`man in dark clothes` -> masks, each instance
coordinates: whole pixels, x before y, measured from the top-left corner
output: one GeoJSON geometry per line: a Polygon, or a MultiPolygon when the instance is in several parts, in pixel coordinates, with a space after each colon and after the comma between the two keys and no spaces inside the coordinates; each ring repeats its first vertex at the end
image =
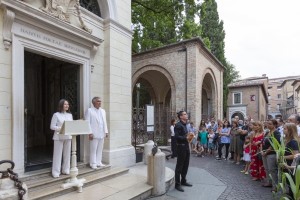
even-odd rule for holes
{"type": "Polygon", "coordinates": [[[186,181],[186,175],[188,170],[190,155],[189,142],[188,142],[191,138],[191,134],[188,134],[187,128],[186,125],[188,119],[188,115],[185,111],[181,111],[177,113],[177,115],[180,121],[176,124],[174,130],[175,134],[175,138],[177,142],[177,162],[175,172],[175,188],[179,191],[184,192],[183,188],[180,186],[187,186],[191,187],[193,185],[186,181]],[[181,175],[181,179],[180,181],[180,177],[181,175]]]}

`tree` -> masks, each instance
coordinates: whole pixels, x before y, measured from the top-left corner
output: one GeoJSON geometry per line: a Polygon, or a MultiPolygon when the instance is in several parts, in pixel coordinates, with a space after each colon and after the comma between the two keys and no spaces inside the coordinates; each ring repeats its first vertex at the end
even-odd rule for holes
{"type": "Polygon", "coordinates": [[[132,50],[134,52],[139,52],[179,41],[183,39],[188,39],[194,37],[199,37],[201,29],[200,24],[195,22],[195,17],[200,15],[200,5],[193,0],[166,0],[162,1],[154,0],[132,0],[132,19],[134,35],[132,50]]]}
{"type": "Polygon", "coordinates": [[[210,41],[210,49],[211,51],[221,63],[225,66],[226,70],[224,71],[223,80],[223,111],[225,117],[226,115],[227,105],[228,89],[227,85],[240,78],[239,73],[236,69],[235,66],[228,62],[225,57],[225,32],[223,26],[223,20],[220,21],[217,9],[217,3],[213,0],[206,0],[201,4],[200,21],[202,26],[201,37],[206,38],[210,41]]]}

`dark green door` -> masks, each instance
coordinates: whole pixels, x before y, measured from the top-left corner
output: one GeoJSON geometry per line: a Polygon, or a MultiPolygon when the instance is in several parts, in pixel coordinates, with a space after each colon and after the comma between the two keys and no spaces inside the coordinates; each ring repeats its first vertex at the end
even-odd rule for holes
{"type": "MultiPolygon", "coordinates": [[[[53,113],[57,112],[57,105],[59,100],[63,98],[67,99],[69,101],[72,114],[74,119],[79,119],[80,111],[79,107],[80,103],[79,100],[80,88],[79,65],[73,64],[25,51],[25,83],[24,87],[25,91],[25,119],[25,171],[30,171],[50,167],[52,163],[53,149],[53,132],[50,128],[50,124],[53,113]]],[[[77,143],[79,149],[80,143],[78,138],[77,143]]]]}

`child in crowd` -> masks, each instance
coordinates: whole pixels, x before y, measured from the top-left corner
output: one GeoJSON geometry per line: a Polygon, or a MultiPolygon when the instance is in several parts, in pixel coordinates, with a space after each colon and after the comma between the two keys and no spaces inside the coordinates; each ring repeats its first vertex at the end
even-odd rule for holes
{"type": "Polygon", "coordinates": [[[245,141],[243,146],[244,150],[243,159],[244,160],[246,165],[245,166],[244,170],[241,171],[241,172],[246,174],[247,176],[249,168],[251,159],[250,154],[250,136],[246,136],[245,141]]]}
{"type": "Polygon", "coordinates": [[[191,153],[195,152],[197,157],[198,153],[199,155],[200,153],[198,150],[197,134],[197,132],[193,125],[193,122],[191,122],[190,125],[190,129],[187,131],[193,133],[194,135],[194,137],[191,143],[191,153]]]}
{"type": "Polygon", "coordinates": [[[215,135],[215,134],[212,127],[208,127],[208,146],[209,154],[213,155],[213,154],[215,147],[213,142],[215,135]]]}
{"type": "Polygon", "coordinates": [[[205,126],[201,126],[200,129],[199,134],[198,132],[198,136],[200,143],[199,141],[200,150],[202,155],[200,156],[204,157],[204,154],[207,153],[207,145],[208,139],[207,141],[208,137],[208,131],[207,133],[206,128],[205,126]],[[204,151],[201,151],[202,150],[204,151]]]}

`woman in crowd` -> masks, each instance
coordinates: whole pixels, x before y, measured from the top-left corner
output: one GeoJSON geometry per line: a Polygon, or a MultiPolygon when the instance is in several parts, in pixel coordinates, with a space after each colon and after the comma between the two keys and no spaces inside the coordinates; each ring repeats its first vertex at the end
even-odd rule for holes
{"type": "Polygon", "coordinates": [[[240,164],[240,155],[244,154],[243,153],[243,149],[241,145],[240,144],[240,134],[239,130],[238,123],[237,121],[233,121],[232,124],[231,132],[231,136],[232,140],[230,146],[230,151],[233,152],[233,157],[234,161],[236,164],[240,164]]]}
{"type": "MultiPolygon", "coordinates": [[[[284,165],[285,169],[284,171],[290,173],[292,176],[295,181],[295,177],[293,177],[293,174],[291,170],[288,169],[290,169],[294,159],[295,159],[295,157],[299,152],[299,144],[297,130],[297,126],[293,123],[286,123],[283,128],[283,131],[285,136],[284,141],[285,139],[285,149],[284,160],[286,160],[286,164],[284,165]]],[[[287,181],[287,182],[289,186],[289,193],[288,193],[290,197],[293,197],[293,194],[290,185],[289,181],[287,181]]]]}
{"type": "Polygon", "coordinates": [[[175,119],[172,119],[171,122],[170,130],[171,132],[171,149],[172,153],[171,158],[177,157],[176,149],[177,147],[175,136],[174,129],[176,123],[175,119]]]}
{"type": "Polygon", "coordinates": [[[72,115],[69,110],[69,104],[67,100],[63,99],[62,98],[59,102],[58,107],[58,112],[54,113],[54,114],[51,121],[50,128],[52,130],[54,130],[54,134],[53,138],[54,142],[53,159],[52,168],[52,175],[55,179],[59,177],[61,173],[64,174],[69,174],[70,172],[70,165],[71,143],[71,136],[68,136],[59,134],[59,133],[64,122],[65,121],[72,121],[73,119],[72,115]],[[61,166],[61,164],[62,158],[63,156],[63,162],[61,166]]]}
{"type": "Polygon", "coordinates": [[[259,180],[263,180],[266,176],[262,161],[260,154],[263,139],[264,135],[264,132],[262,123],[257,121],[253,123],[253,130],[254,132],[251,137],[252,138],[251,143],[251,162],[250,167],[252,179],[254,181],[259,180]]]}
{"type": "Polygon", "coordinates": [[[226,149],[225,158],[226,161],[228,158],[230,142],[230,125],[228,121],[224,121],[223,127],[220,134],[218,135],[221,137],[220,142],[218,149],[218,157],[215,159],[220,160],[222,159],[222,149],[224,145],[226,149]]]}

